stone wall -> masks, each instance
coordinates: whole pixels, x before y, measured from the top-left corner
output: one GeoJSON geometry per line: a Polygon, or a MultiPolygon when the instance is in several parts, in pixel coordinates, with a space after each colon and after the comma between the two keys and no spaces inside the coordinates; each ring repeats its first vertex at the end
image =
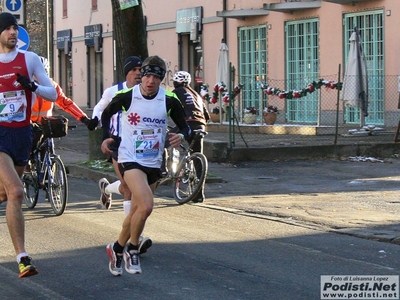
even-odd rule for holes
{"type": "MultiPolygon", "coordinates": [[[[49,37],[51,41],[52,32],[50,30],[50,36],[47,36],[47,26],[46,17],[47,13],[46,8],[46,0],[30,0],[25,2],[25,15],[26,25],[25,27],[29,34],[30,38],[30,46],[28,50],[32,51],[38,54],[38,55],[47,57],[47,50],[49,37]]],[[[51,21],[51,9],[49,9],[49,15],[51,21]]],[[[50,8],[53,1],[48,1],[50,8]]],[[[49,22],[49,25],[52,25],[52,22],[49,22]]],[[[51,48],[51,42],[50,45],[51,48]]]]}
{"type": "MultiPolygon", "coordinates": [[[[50,52],[51,54],[52,42],[52,35],[53,37],[52,28],[52,1],[48,0],[49,10],[48,14],[49,16],[49,36],[47,36],[46,7],[46,0],[31,0],[27,1],[25,0],[25,26],[23,26],[28,32],[30,39],[30,46],[28,50],[36,53],[42,56],[47,56],[47,52],[48,42],[50,38],[49,47],[50,45],[50,52]]],[[[0,8],[2,11],[4,4],[4,0],[0,0],[0,8]]]]}

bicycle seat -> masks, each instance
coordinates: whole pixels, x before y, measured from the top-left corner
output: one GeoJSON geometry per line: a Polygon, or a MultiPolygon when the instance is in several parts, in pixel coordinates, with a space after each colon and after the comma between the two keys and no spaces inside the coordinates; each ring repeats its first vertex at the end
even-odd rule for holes
{"type": "Polygon", "coordinates": [[[201,136],[202,137],[206,136],[208,133],[208,132],[201,129],[195,129],[197,130],[193,130],[196,134],[197,135],[201,136]]]}

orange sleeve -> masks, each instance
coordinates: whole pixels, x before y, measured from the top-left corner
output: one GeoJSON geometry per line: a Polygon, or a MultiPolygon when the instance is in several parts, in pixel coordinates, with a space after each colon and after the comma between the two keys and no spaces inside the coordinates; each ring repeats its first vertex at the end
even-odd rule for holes
{"type": "Polygon", "coordinates": [[[85,116],[87,117],[87,115],[75,104],[73,100],[66,96],[59,85],[55,82],[53,80],[53,85],[55,86],[57,93],[57,100],[55,101],[56,105],[66,112],[72,115],[76,120],[81,121],[81,118],[85,116]]]}

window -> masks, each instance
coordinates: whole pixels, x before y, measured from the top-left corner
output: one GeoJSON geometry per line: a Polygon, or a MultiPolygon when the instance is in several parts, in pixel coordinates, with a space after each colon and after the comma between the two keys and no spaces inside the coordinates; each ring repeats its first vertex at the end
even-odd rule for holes
{"type": "Polygon", "coordinates": [[[98,9],[98,1],[96,0],[92,0],[92,11],[97,11],[98,9]]]}
{"type": "MultiPolygon", "coordinates": [[[[376,11],[372,11],[357,13],[349,13],[344,16],[344,49],[346,58],[345,63],[346,63],[350,46],[349,39],[356,26],[360,34],[362,46],[367,64],[368,100],[368,117],[366,117],[365,122],[371,124],[384,124],[385,101],[385,92],[384,47],[384,17],[382,9],[376,11]]],[[[358,106],[354,108],[346,108],[345,115],[346,123],[352,123],[359,124],[363,121],[360,118],[360,110],[358,106]]]]}
{"type": "MultiPolygon", "coordinates": [[[[318,36],[319,32],[317,19],[308,19],[310,20],[293,21],[287,22],[285,28],[286,50],[286,90],[291,90],[302,87],[315,80],[319,80],[319,47],[318,36]]],[[[286,117],[288,121],[313,123],[317,121],[318,115],[318,93],[313,93],[298,99],[288,99],[286,105],[286,117]]]]}
{"type": "Polygon", "coordinates": [[[260,82],[265,82],[267,74],[267,55],[266,42],[267,34],[266,25],[260,25],[262,26],[247,27],[239,28],[239,59],[240,83],[243,84],[242,95],[242,108],[253,106],[262,111],[263,107],[262,98],[262,92],[260,86],[260,82]]]}
{"type": "Polygon", "coordinates": [[[62,4],[63,12],[63,17],[66,18],[68,17],[67,0],[63,0],[62,4]]]}

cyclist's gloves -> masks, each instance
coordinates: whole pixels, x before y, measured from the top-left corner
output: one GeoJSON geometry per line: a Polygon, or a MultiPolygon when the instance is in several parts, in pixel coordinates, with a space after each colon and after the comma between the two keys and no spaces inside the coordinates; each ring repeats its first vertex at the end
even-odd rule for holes
{"type": "Polygon", "coordinates": [[[88,117],[83,117],[81,120],[87,127],[90,131],[91,131],[95,130],[98,124],[98,119],[99,118],[95,117],[91,119],[86,118],[88,117]],[[85,120],[83,119],[85,118],[85,120]]]}
{"type": "Polygon", "coordinates": [[[20,75],[18,72],[17,75],[17,80],[21,85],[23,87],[26,89],[31,90],[29,91],[35,92],[37,88],[37,85],[26,76],[20,75]]]}

